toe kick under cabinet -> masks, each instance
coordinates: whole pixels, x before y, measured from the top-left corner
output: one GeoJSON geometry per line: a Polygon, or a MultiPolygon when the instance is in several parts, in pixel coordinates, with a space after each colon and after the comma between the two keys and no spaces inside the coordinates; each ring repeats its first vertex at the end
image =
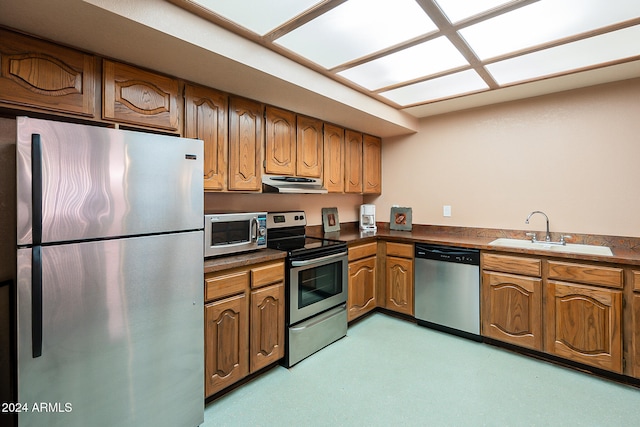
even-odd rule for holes
{"type": "Polygon", "coordinates": [[[623,304],[624,268],[609,265],[550,259],[543,257],[515,256],[491,252],[483,253],[482,262],[483,273],[482,290],[482,334],[487,337],[544,352],[583,364],[618,373],[623,373],[623,304]]]}
{"type": "Polygon", "coordinates": [[[254,372],[275,362],[284,357],[284,318],[285,314],[284,265],[283,261],[256,264],[213,273],[206,273],[205,279],[205,397],[211,396],[254,372]]]}

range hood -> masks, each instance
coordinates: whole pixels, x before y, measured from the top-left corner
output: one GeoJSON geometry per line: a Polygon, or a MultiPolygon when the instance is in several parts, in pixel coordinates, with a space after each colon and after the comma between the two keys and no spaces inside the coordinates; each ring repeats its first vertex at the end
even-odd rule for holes
{"type": "Polygon", "coordinates": [[[326,188],[323,188],[321,179],[289,176],[262,175],[262,186],[263,192],[268,193],[307,194],[324,194],[328,192],[326,188]]]}

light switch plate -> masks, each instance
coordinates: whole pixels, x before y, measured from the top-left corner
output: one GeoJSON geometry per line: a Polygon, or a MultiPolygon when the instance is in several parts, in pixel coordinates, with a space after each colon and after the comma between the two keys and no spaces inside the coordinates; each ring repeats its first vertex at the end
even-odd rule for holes
{"type": "Polygon", "coordinates": [[[443,208],[443,216],[446,217],[451,217],[451,206],[449,205],[444,205],[443,208]]]}

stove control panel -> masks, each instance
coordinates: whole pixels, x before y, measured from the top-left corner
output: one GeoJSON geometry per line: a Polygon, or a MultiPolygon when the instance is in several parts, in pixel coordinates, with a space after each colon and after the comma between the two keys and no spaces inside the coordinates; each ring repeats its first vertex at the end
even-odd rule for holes
{"type": "Polygon", "coordinates": [[[267,229],[281,228],[290,227],[302,226],[306,226],[306,215],[304,211],[289,211],[285,212],[267,212],[267,229]]]}

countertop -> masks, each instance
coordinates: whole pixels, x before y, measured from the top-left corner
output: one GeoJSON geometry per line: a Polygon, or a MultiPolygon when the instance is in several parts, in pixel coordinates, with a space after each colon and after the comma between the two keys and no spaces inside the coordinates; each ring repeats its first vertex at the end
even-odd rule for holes
{"type": "MultiPolygon", "coordinates": [[[[551,252],[543,249],[537,250],[502,247],[488,244],[498,238],[523,238],[525,232],[521,230],[507,230],[436,226],[414,226],[411,231],[401,231],[391,230],[386,226],[378,224],[378,230],[374,232],[360,232],[357,223],[341,224],[341,232],[323,233],[322,227],[311,227],[306,234],[346,241],[350,246],[378,239],[409,243],[417,243],[439,244],[454,246],[542,256],[619,264],[640,265],[640,239],[624,237],[591,235],[574,235],[574,239],[569,243],[591,244],[609,246],[612,250],[613,256],[590,255],[570,253],[551,252]]],[[[552,235],[553,240],[558,240],[559,236],[552,235]]]]}
{"type": "MultiPolygon", "coordinates": [[[[507,230],[438,226],[414,226],[411,231],[402,231],[390,230],[387,225],[378,224],[377,232],[360,232],[357,222],[341,224],[341,231],[332,233],[324,233],[321,226],[307,227],[306,233],[310,236],[322,237],[345,241],[350,246],[382,239],[397,242],[438,244],[495,251],[570,259],[640,266],[640,239],[625,237],[590,235],[574,235],[573,243],[592,244],[610,246],[614,256],[607,256],[552,252],[544,250],[535,250],[494,246],[489,243],[497,238],[523,238],[524,230],[507,230]]],[[[286,258],[286,252],[272,249],[263,249],[251,252],[205,259],[204,264],[204,273],[210,273],[243,266],[286,258]]],[[[552,235],[553,239],[557,240],[556,236],[552,235]]]]}

